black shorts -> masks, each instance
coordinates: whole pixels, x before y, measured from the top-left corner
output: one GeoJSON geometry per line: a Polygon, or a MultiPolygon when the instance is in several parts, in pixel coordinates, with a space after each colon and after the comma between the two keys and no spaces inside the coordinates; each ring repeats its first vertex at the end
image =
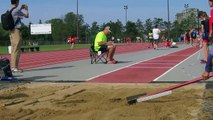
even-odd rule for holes
{"type": "Polygon", "coordinates": [[[154,44],[158,44],[159,43],[159,39],[154,39],[154,44]]]}
{"type": "Polygon", "coordinates": [[[101,45],[101,48],[97,51],[101,51],[103,53],[108,51],[107,46],[108,45],[101,45]]]}
{"type": "Polygon", "coordinates": [[[192,37],[192,39],[196,39],[196,37],[192,37]]]}

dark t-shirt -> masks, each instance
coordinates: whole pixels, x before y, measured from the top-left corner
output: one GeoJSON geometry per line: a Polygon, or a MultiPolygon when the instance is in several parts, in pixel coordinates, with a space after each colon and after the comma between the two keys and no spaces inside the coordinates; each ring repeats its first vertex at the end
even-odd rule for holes
{"type": "Polygon", "coordinates": [[[204,32],[202,38],[206,40],[208,40],[208,35],[209,37],[208,33],[209,35],[209,20],[207,19],[208,20],[204,20],[201,22],[201,26],[202,24],[204,28],[204,32]]]}
{"type": "Polygon", "coordinates": [[[209,32],[209,20],[207,19],[208,20],[203,20],[201,23],[202,26],[203,24],[204,28],[204,32],[209,32]]]}

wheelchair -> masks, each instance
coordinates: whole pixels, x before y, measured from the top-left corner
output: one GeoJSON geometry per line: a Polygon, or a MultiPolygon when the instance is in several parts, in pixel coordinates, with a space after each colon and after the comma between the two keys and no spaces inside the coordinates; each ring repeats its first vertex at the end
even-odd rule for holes
{"type": "Polygon", "coordinates": [[[95,51],[94,45],[91,45],[90,50],[90,54],[91,64],[96,64],[102,62],[102,63],[107,64],[108,51],[102,53],[101,51],[95,51]]]}

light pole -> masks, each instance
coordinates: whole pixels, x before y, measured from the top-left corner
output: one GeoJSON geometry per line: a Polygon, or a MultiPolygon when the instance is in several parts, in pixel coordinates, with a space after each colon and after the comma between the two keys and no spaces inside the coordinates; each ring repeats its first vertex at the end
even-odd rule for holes
{"type": "Polygon", "coordinates": [[[188,26],[189,25],[188,14],[188,12],[189,4],[184,4],[184,7],[186,10],[185,18],[187,19],[188,26]]]}
{"type": "Polygon", "coordinates": [[[128,5],[124,5],[125,15],[125,22],[127,25],[127,15],[128,5]]]}
{"type": "Polygon", "coordinates": [[[186,9],[186,17],[188,15],[188,11],[187,11],[189,7],[189,4],[184,4],[184,8],[186,9]]]}
{"type": "Polygon", "coordinates": [[[77,1],[77,13],[76,24],[77,22],[76,26],[77,24],[76,29],[77,33],[75,34],[77,34],[77,38],[79,42],[79,19],[78,6],[78,0],[77,1]]]}
{"type": "Polygon", "coordinates": [[[200,24],[199,17],[199,9],[197,9],[197,21],[198,33],[200,29],[200,25],[199,22],[200,24]]]}
{"type": "Polygon", "coordinates": [[[170,39],[170,5],[168,4],[170,4],[169,0],[167,0],[167,6],[168,20],[168,27],[167,25],[168,29],[167,27],[168,31],[168,39],[170,39]]]}

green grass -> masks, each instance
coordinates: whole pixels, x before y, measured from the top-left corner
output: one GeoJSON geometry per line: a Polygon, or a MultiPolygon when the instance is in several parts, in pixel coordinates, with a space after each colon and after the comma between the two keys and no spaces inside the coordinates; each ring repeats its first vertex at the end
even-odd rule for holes
{"type": "MultiPolygon", "coordinates": [[[[70,49],[70,45],[40,45],[39,48],[40,46],[40,51],[49,51],[64,50],[69,50],[70,49]]],[[[76,44],[74,47],[74,49],[78,49],[89,48],[90,46],[90,44],[76,44]]],[[[0,54],[8,54],[8,47],[6,46],[0,46],[0,54]]]]}

